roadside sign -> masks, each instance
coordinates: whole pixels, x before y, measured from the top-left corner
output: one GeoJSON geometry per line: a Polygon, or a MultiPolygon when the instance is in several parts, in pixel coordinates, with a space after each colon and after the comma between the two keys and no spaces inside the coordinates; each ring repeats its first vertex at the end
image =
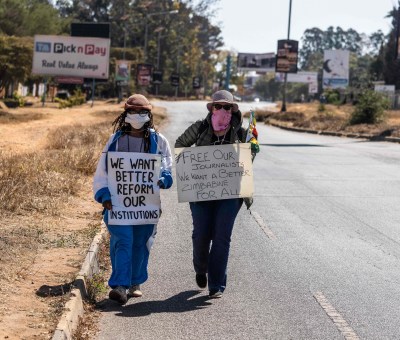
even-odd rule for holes
{"type": "Polygon", "coordinates": [[[55,82],[59,84],[83,84],[84,80],[84,78],[78,77],[73,77],[59,76],[54,78],[55,82]]]}
{"type": "Polygon", "coordinates": [[[153,66],[149,64],[138,64],[137,67],[137,84],[140,86],[149,86],[151,81],[152,69],[153,66]]]}
{"type": "Polygon", "coordinates": [[[76,77],[108,79],[109,73],[109,65],[110,39],[103,38],[58,36],[46,35],[35,35],[34,40],[34,48],[32,70],[32,74],[44,75],[76,77]]]}
{"type": "Polygon", "coordinates": [[[277,53],[275,71],[285,73],[297,73],[298,49],[298,41],[292,40],[278,40],[278,49],[277,53]]]}
{"type": "Polygon", "coordinates": [[[198,89],[202,86],[200,86],[201,81],[200,77],[193,77],[192,85],[193,89],[198,89]]]}
{"type": "Polygon", "coordinates": [[[177,87],[179,86],[179,82],[180,78],[178,74],[171,74],[170,78],[171,86],[177,87]]]}
{"type": "Polygon", "coordinates": [[[163,72],[161,71],[153,71],[153,81],[152,79],[153,84],[158,85],[162,84],[163,80],[163,72]]]}
{"type": "Polygon", "coordinates": [[[125,82],[128,83],[130,79],[131,66],[131,62],[126,60],[116,60],[116,64],[115,81],[125,82]]]}

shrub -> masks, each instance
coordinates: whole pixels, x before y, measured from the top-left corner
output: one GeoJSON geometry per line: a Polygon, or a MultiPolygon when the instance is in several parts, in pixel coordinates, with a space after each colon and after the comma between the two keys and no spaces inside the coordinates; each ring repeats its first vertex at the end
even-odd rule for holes
{"type": "Polygon", "coordinates": [[[327,102],[327,103],[337,105],[341,104],[340,103],[340,94],[337,90],[333,90],[329,89],[324,94],[326,98],[327,102]]]}
{"type": "Polygon", "coordinates": [[[22,96],[18,95],[17,92],[14,92],[12,98],[18,102],[18,106],[21,107],[23,107],[25,105],[25,101],[22,96]]]}
{"type": "Polygon", "coordinates": [[[59,108],[61,109],[63,108],[72,107],[72,103],[68,100],[64,100],[59,98],[54,98],[55,102],[59,104],[59,108]]]}
{"type": "Polygon", "coordinates": [[[86,100],[85,96],[80,89],[78,89],[74,91],[74,94],[67,99],[55,98],[55,103],[56,101],[59,105],[59,108],[65,108],[74,106],[84,104],[86,100]]]}
{"type": "Polygon", "coordinates": [[[383,121],[384,117],[385,110],[389,108],[389,100],[385,96],[370,89],[366,89],[360,94],[358,98],[358,102],[354,111],[352,112],[349,123],[350,125],[363,124],[375,124],[383,121]]]}
{"type": "Polygon", "coordinates": [[[22,96],[18,95],[17,92],[14,92],[11,98],[5,98],[3,101],[5,105],[9,108],[23,107],[25,104],[25,102],[22,96]]]}

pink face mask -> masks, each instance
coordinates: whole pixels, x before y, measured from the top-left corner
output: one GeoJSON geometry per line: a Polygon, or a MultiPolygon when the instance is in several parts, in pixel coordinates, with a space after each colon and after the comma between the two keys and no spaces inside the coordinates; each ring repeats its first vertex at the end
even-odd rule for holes
{"type": "Polygon", "coordinates": [[[228,128],[229,125],[231,120],[232,114],[230,111],[227,111],[222,108],[219,110],[213,110],[211,120],[214,131],[222,131],[228,128]]]}

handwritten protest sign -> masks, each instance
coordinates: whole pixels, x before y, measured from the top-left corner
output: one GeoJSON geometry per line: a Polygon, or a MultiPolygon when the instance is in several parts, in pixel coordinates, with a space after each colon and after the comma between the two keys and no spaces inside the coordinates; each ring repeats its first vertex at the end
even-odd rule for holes
{"type": "Polygon", "coordinates": [[[237,144],[181,148],[175,148],[175,154],[178,196],[178,202],[189,202],[228,199],[242,197],[252,197],[254,189],[253,186],[253,174],[251,158],[250,143],[237,144]]]}
{"type": "Polygon", "coordinates": [[[152,154],[119,152],[108,152],[108,186],[110,191],[113,208],[108,215],[108,223],[112,225],[141,224],[157,224],[160,213],[160,189],[157,184],[159,177],[161,156],[152,154]]]}

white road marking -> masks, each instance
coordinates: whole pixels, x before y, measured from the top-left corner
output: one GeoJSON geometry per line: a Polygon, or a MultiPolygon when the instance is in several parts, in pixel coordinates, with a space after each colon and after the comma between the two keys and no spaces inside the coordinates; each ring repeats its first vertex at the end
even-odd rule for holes
{"type": "Polygon", "coordinates": [[[314,297],[320,305],[331,319],[340,332],[341,332],[345,339],[350,340],[358,340],[360,339],[353,329],[349,325],[343,317],[339,313],[330,303],[323,294],[322,292],[315,292],[314,297]]]}
{"type": "Polygon", "coordinates": [[[261,217],[257,212],[250,210],[250,212],[253,217],[258,224],[265,233],[269,239],[276,239],[276,237],[270,228],[266,225],[261,217]]]}

